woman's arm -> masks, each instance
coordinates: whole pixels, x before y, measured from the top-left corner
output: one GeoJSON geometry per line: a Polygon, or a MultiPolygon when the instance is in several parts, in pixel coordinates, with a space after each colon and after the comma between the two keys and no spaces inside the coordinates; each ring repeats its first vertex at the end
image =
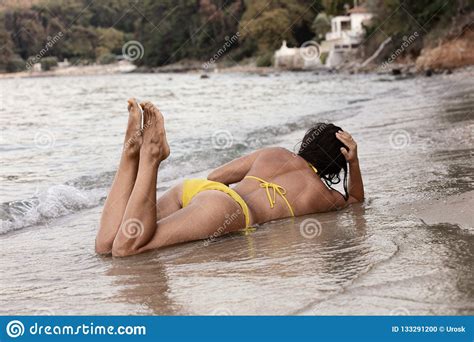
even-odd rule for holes
{"type": "Polygon", "coordinates": [[[257,157],[260,151],[256,151],[248,155],[238,158],[231,161],[219,167],[214,170],[208,175],[207,179],[213,181],[220,182],[227,185],[239,182],[243,179],[250,169],[253,163],[257,157]]]}
{"type": "Polygon", "coordinates": [[[348,190],[349,194],[349,198],[347,204],[364,201],[364,189],[359,163],[357,151],[357,144],[350,134],[344,131],[340,131],[336,133],[336,137],[347,146],[348,150],[342,146],[341,152],[346,159],[349,165],[349,186],[348,190]]]}
{"type": "Polygon", "coordinates": [[[357,160],[349,162],[349,180],[348,189],[349,195],[352,199],[351,203],[358,202],[364,202],[364,190],[362,178],[358,158],[357,160]]]}

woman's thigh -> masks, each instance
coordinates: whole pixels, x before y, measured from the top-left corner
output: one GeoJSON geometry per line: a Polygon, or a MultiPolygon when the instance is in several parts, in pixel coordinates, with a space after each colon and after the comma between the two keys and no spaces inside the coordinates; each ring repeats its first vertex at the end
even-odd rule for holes
{"type": "Polygon", "coordinates": [[[214,190],[207,190],[196,195],[187,206],[158,221],[157,226],[157,230],[152,240],[145,248],[146,250],[175,244],[190,241],[205,239],[214,235],[214,237],[245,228],[245,218],[242,210],[239,204],[233,200],[230,196],[222,192],[214,190]]]}

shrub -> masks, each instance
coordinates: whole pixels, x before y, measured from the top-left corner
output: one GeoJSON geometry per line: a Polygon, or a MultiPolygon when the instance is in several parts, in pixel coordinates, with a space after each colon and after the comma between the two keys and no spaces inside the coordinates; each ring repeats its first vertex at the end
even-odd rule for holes
{"type": "Polygon", "coordinates": [[[6,68],[5,68],[7,72],[15,72],[24,71],[26,66],[26,62],[21,58],[19,57],[12,57],[6,64],[6,68]]]}
{"type": "Polygon", "coordinates": [[[42,70],[45,71],[51,70],[53,68],[58,66],[58,59],[55,57],[45,57],[40,60],[42,70]]]}
{"type": "Polygon", "coordinates": [[[320,55],[320,59],[322,64],[325,65],[326,63],[327,58],[329,54],[328,52],[322,52],[320,55]]]}
{"type": "Polygon", "coordinates": [[[116,57],[115,55],[110,53],[105,53],[107,54],[100,55],[98,59],[99,64],[105,65],[106,64],[110,64],[116,62],[116,57]]]}
{"type": "Polygon", "coordinates": [[[268,52],[270,53],[266,53],[257,57],[256,63],[257,67],[267,67],[272,66],[273,54],[274,53],[268,52]]]}

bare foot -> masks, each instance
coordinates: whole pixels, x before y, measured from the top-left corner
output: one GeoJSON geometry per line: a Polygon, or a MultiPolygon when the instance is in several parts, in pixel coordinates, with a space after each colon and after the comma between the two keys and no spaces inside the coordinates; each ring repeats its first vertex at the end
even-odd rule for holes
{"type": "Polygon", "coordinates": [[[164,127],[164,119],[162,113],[150,102],[145,102],[140,105],[144,110],[144,118],[143,141],[141,152],[151,157],[156,161],[160,162],[166,159],[170,153],[169,145],[167,141],[165,128],[164,127]]]}
{"type": "Polygon", "coordinates": [[[123,151],[128,155],[134,157],[138,157],[139,155],[140,148],[142,144],[142,133],[140,125],[141,125],[141,112],[135,99],[132,98],[128,100],[128,105],[129,117],[125,136],[124,145],[123,151]]]}

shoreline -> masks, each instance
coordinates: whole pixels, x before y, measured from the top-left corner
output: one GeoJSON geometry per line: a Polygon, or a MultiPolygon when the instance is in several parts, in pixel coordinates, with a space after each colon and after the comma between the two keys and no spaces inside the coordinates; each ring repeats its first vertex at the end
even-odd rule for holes
{"type": "Polygon", "coordinates": [[[126,60],[111,64],[102,65],[98,64],[90,65],[81,65],[58,68],[47,71],[24,71],[12,73],[0,73],[0,79],[42,77],[108,75],[130,73],[152,73],[173,74],[178,73],[201,74],[201,78],[206,78],[215,73],[243,73],[256,74],[264,76],[275,73],[288,72],[312,72],[316,74],[373,74],[398,76],[402,78],[420,76],[431,76],[435,74],[447,74],[468,69],[474,65],[474,52],[470,38],[474,38],[474,33],[464,31],[454,39],[444,41],[438,46],[424,48],[419,56],[414,60],[404,60],[398,63],[392,62],[387,64],[373,63],[366,66],[361,66],[361,61],[355,60],[337,67],[331,68],[324,66],[308,69],[294,69],[278,68],[273,66],[267,67],[258,67],[254,59],[248,59],[238,64],[230,66],[226,64],[225,58],[219,63],[212,64],[212,68],[203,68],[203,62],[195,60],[184,60],[171,64],[157,67],[137,66],[126,60]],[[458,51],[469,51],[460,55],[458,51]]]}
{"type": "Polygon", "coordinates": [[[157,67],[137,66],[126,60],[110,64],[79,65],[57,68],[47,71],[24,71],[12,73],[0,73],[0,79],[40,77],[105,75],[131,73],[161,73],[165,74],[178,73],[200,74],[203,79],[214,73],[245,73],[256,74],[264,76],[275,73],[288,72],[312,72],[316,74],[331,74],[335,73],[352,74],[373,74],[398,76],[402,78],[418,76],[431,76],[435,74],[449,74],[456,71],[468,69],[474,65],[473,39],[474,33],[463,29],[454,38],[445,39],[435,46],[425,46],[415,59],[403,59],[399,62],[381,63],[372,63],[362,67],[362,60],[356,60],[331,68],[322,65],[314,68],[300,69],[277,68],[273,66],[265,67],[257,67],[255,58],[246,59],[237,64],[229,66],[228,61],[224,58],[220,61],[212,64],[210,68],[204,68],[205,62],[185,59],[172,64],[157,67]],[[468,51],[460,55],[459,51],[468,51]]]}
{"type": "Polygon", "coordinates": [[[131,72],[136,69],[136,66],[130,63],[119,62],[114,64],[102,65],[96,65],[74,66],[53,69],[48,71],[24,71],[12,73],[0,73],[0,79],[23,78],[53,77],[70,76],[84,76],[103,75],[122,74],[131,72]]]}
{"type": "Polygon", "coordinates": [[[208,78],[214,74],[244,73],[265,76],[283,73],[314,73],[315,75],[326,74],[370,75],[376,75],[397,76],[401,79],[413,77],[438,75],[465,71],[473,68],[472,65],[463,66],[451,69],[416,71],[412,64],[397,64],[385,71],[381,71],[380,68],[366,68],[362,69],[342,68],[322,68],[303,70],[283,69],[272,67],[261,67],[241,65],[205,70],[194,68],[158,67],[159,68],[125,67],[119,65],[107,66],[94,65],[90,66],[78,66],[39,72],[30,72],[26,71],[13,73],[0,73],[0,79],[29,78],[54,77],[75,76],[95,76],[121,74],[194,74],[201,75],[202,78],[208,78]]]}

